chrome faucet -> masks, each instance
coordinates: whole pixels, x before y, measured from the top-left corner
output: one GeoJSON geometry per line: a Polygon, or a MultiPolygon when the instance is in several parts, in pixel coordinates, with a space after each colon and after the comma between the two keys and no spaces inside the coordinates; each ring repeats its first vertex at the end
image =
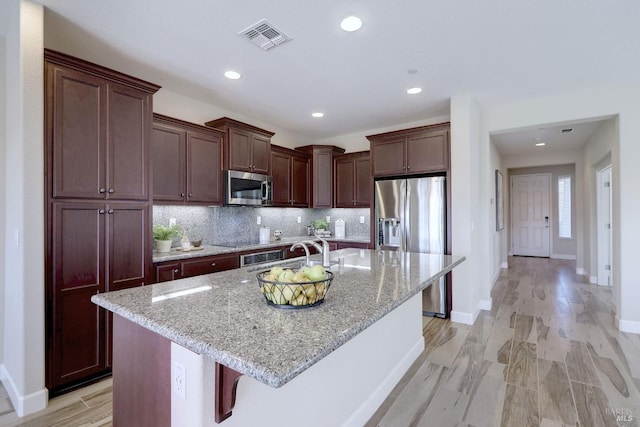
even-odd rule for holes
{"type": "Polygon", "coordinates": [[[319,239],[322,243],[322,246],[315,242],[310,240],[301,241],[293,244],[289,250],[293,252],[296,247],[301,247],[304,249],[306,257],[306,265],[310,265],[310,255],[309,250],[307,245],[312,245],[322,256],[323,261],[322,262],[323,267],[330,267],[330,263],[329,256],[330,248],[328,242],[324,239],[316,235],[315,237],[319,239]]]}

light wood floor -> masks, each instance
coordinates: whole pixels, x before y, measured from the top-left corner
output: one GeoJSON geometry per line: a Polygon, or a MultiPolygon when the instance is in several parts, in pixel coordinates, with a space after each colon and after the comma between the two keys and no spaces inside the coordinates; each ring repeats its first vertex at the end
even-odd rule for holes
{"type": "MultiPolygon", "coordinates": [[[[611,289],[587,284],[575,272],[575,263],[570,261],[515,257],[509,259],[509,269],[503,271],[492,291],[493,307],[490,312],[482,312],[472,327],[444,320],[424,318],[425,350],[368,423],[366,427],[443,426],[544,426],[639,426],[640,408],[640,336],[618,332],[614,326],[611,289]],[[616,413],[625,419],[616,422],[616,413]]],[[[6,409],[6,393],[0,385],[0,426],[111,426],[111,380],[107,380],[52,400],[46,410],[22,419],[6,409]]]]}

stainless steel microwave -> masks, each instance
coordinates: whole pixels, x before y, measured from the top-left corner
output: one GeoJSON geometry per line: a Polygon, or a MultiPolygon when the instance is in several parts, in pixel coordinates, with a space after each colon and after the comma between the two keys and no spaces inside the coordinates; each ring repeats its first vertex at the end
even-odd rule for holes
{"type": "Polygon", "coordinates": [[[231,170],[226,170],[224,173],[225,198],[224,205],[260,205],[267,206],[272,204],[272,180],[271,176],[255,173],[231,170]]]}

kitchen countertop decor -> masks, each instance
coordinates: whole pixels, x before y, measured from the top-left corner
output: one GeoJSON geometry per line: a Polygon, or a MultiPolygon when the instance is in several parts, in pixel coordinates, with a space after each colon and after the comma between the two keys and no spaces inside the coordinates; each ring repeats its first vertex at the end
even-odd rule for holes
{"type": "MultiPolygon", "coordinates": [[[[280,387],[316,363],[461,263],[466,258],[446,255],[367,250],[350,248],[331,252],[332,271],[335,275],[331,289],[322,305],[304,310],[280,310],[267,305],[258,287],[255,266],[103,294],[93,295],[93,302],[192,351],[275,388],[280,387]]],[[[289,259],[280,263],[284,265],[300,264],[300,259],[289,259]]],[[[320,259],[317,254],[312,259],[320,259]]]]}

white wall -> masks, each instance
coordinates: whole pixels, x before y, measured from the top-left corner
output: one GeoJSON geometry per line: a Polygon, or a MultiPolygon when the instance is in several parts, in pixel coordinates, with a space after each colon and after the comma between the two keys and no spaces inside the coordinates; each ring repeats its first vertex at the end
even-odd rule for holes
{"type": "Polygon", "coordinates": [[[597,275],[597,224],[596,171],[602,162],[609,164],[611,163],[611,153],[618,140],[617,119],[611,119],[603,122],[587,142],[583,151],[583,165],[584,169],[583,173],[584,183],[583,182],[585,201],[584,208],[584,227],[583,231],[584,239],[584,273],[591,278],[597,275]]]}
{"type": "MultiPolygon", "coordinates": [[[[239,120],[275,133],[272,139],[272,143],[281,146],[292,148],[305,145],[314,144],[314,140],[291,132],[278,126],[236,113],[212,104],[205,103],[179,94],[171,91],[171,88],[162,88],[154,95],[153,102],[153,108],[154,112],[187,121],[199,124],[203,124],[209,121],[222,117],[228,117],[239,120]]],[[[145,76],[134,76],[141,78],[145,76]]]]}
{"type": "Polygon", "coordinates": [[[5,385],[18,415],[24,415],[46,407],[48,393],[44,387],[45,346],[44,323],[44,256],[44,215],[43,104],[43,7],[25,0],[15,0],[19,12],[11,22],[6,39],[6,147],[4,169],[7,184],[5,194],[5,233],[4,307],[5,325],[9,325],[4,332],[4,355],[1,373],[5,385]]]}
{"type": "Polygon", "coordinates": [[[409,122],[387,127],[366,130],[318,140],[315,144],[330,145],[334,145],[338,147],[344,148],[346,152],[367,151],[370,149],[370,144],[366,136],[406,129],[423,126],[448,122],[450,120],[449,116],[440,116],[442,117],[431,118],[413,122],[409,122]]]}
{"type": "MultiPolygon", "coordinates": [[[[640,169],[637,165],[640,160],[640,105],[637,101],[637,95],[640,91],[640,83],[628,83],[622,84],[614,84],[580,91],[524,100],[516,103],[487,106],[483,111],[485,127],[491,132],[555,123],[587,119],[609,118],[618,115],[619,142],[612,147],[614,219],[613,217],[613,275],[621,285],[614,288],[614,301],[617,307],[617,318],[621,330],[640,333],[640,312],[637,308],[637,301],[640,301],[640,270],[636,269],[637,259],[637,243],[640,239],[640,225],[637,221],[637,212],[640,212],[640,197],[636,197],[637,191],[637,184],[640,180],[640,169]]],[[[582,160],[576,165],[577,181],[581,188],[584,182],[582,160]]],[[[583,189],[577,188],[577,207],[581,206],[583,189]]],[[[578,261],[582,257],[583,245],[581,240],[578,240],[578,261]]],[[[578,227],[583,227],[582,223],[578,220],[578,227]]]]}
{"type": "MultiPolygon", "coordinates": [[[[5,28],[0,28],[0,164],[3,170],[6,160],[5,151],[6,141],[5,114],[6,110],[5,105],[6,101],[5,92],[6,79],[5,78],[6,71],[5,48],[5,28]]],[[[4,318],[5,310],[4,306],[5,296],[5,279],[4,274],[0,274],[0,366],[3,365],[4,357],[4,318]]],[[[5,186],[6,184],[5,173],[0,172],[0,243],[5,241],[5,186]]],[[[0,244],[0,272],[5,272],[5,253],[4,244],[0,244]]],[[[11,13],[7,10],[3,10],[2,13],[11,13]]]]}

